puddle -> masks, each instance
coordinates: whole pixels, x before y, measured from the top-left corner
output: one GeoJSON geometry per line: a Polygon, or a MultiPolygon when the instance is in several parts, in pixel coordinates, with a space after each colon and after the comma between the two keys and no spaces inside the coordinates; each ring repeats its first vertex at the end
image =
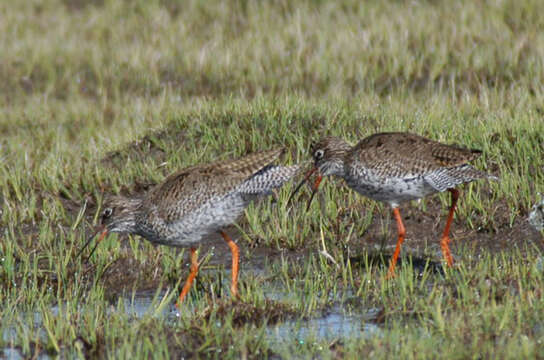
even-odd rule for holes
{"type": "MultiPolygon", "coordinates": [[[[285,342],[292,342],[295,338],[297,343],[303,344],[307,341],[331,340],[341,338],[362,338],[376,336],[380,336],[382,331],[379,326],[371,322],[380,310],[372,309],[363,313],[347,312],[340,306],[335,306],[327,314],[316,318],[299,320],[291,320],[283,321],[267,327],[266,335],[272,346],[281,344],[285,342]]],[[[139,318],[154,312],[161,300],[166,297],[166,292],[157,293],[151,292],[138,293],[133,297],[126,297],[122,300],[126,313],[139,318]]],[[[174,304],[170,302],[163,307],[157,315],[174,320],[180,315],[174,304]]],[[[266,298],[284,299],[286,295],[277,292],[266,298]]]]}
{"type": "Polygon", "coordinates": [[[0,355],[0,359],[6,359],[15,360],[24,359],[25,357],[21,354],[19,350],[15,348],[5,348],[1,351],[0,355]]]}
{"type": "MultiPolygon", "coordinates": [[[[14,321],[18,324],[0,330],[5,347],[0,347],[0,360],[6,359],[15,360],[28,358],[19,347],[13,345],[18,343],[17,339],[22,335],[18,331],[25,333],[32,333],[32,336],[37,336],[41,338],[47,338],[47,333],[43,326],[42,315],[39,311],[32,313],[20,313],[14,321]],[[18,329],[21,325],[23,329],[18,329]]],[[[176,320],[179,316],[173,300],[161,306],[161,301],[166,299],[169,294],[167,290],[157,293],[153,291],[137,293],[133,296],[120,298],[122,310],[128,315],[137,318],[141,318],[150,314],[153,316],[161,316],[168,319],[176,320]]],[[[44,360],[58,357],[63,358],[73,358],[62,352],[59,354],[52,356],[42,351],[32,355],[36,359],[40,359],[44,360]]],[[[52,316],[59,316],[60,312],[59,306],[51,306],[50,311],[52,316]]],[[[107,313],[113,313],[118,312],[118,304],[116,303],[107,308],[107,313]]]]}
{"type": "Polygon", "coordinates": [[[363,338],[375,336],[380,336],[382,329],[377,325],[367,321],[374,318],[377,311],[371,310],[365,314],[347,313],[340,307],[335,307],[327,315],[317,318],[305,320],[293,320],[280,323],[268,327],[267,336],[272,345],[279,345],[285,342],[291,342],[295,339],[297,343],[302,344],[308,341],[323,340],[330,340],[342,338],[363,338]]]}
{"type": "MultiPolygon", "coordinates": [[[[376,336],[380,336],[382,331],[379,326],[372,323],[378,311],[372,310],[360,313],[344,309],[340,304],[329,310],[326,314],[310,319],[280,321],[272,325],[267,326],[266,337],[272,348],[276,346],[280,348],[286,344],[298,344],[346,338],[353,339],[376,336]]],[[[123,296],[109,306],[106,311],[111,314],[121,312],[136,319],[151,316],[163,318],[173,322],[178,321],[180,314],[175,305],[176,294],[173,294],[166,289],[159,292],[152,291],[137,292],[128,296],[123,296]]],[[[20,335],[15,328],[4,328],[2,336],[6,346],[0,349],[0,359],[22,359],[26,358],[19,348],[13,346],[20,335]]],[[[28,321],[28,331],[43,332],[41,313],[37,312],[32,315],[21,314],[19,319],[28,321]]],[[[276,289],[272,292],[270,288],[265,297],[273,302],[278,302],[278,306],[283,304],[289,294],[276,289]]],[[[53,316],[58,316],[61,311],[58,306],[50,308],[53,316]]],[[[39,353],[37,359],[47,359],[52,358],[47,354],[39,353]]],[[[181,311],[191,311],[190,306],[181,311]]],[[[230,311],[229,305],[226,311],[230,311]]]]}
{"type": "Polygon", "coordinates": [[[528,221],[531,226],[533,226],[534,229],[538,231],[544,231],[544,198],[541,202],[534,205],[528,217],[528,221]]]}
{"type": "MultiPolygon", "coordinates": [[[[2,341],[7,345],[3,348],[0,347],[0,359],[7,359],[14,360],[30,358],[24,354],[20,348],[13,345],[17,343],[17,338],[22,335],[20,333],[21,331],[28,336],[36,337],[35,336],[46,338],[47,336],[45,329],[42,326],[42,316],[38,311],[33,313],[22,313],[17,317],[15,321],[18,325],[1,329],[2,341]]],[[[44,352],[37,352],[33,358],[42,360],[51,359],[52,357],[48,354],[44,352]]],[[[55,316],[59,315],[59,310],[58,306],[53,306],[51,309],[51,313],[55,316]]]]}
{"type": "MultiPolygon", "coordinates": [[[[282,345],[295,343],[300,345],[310,342],[318,342],[322,340],[331,340],[347,338],[353,339],[380,336],[382,331],[380,327],[370,322],[376,316],[377,310],[372,310],[362,313],[345,311],[341,306],[336,306],[322,316],[310,319],[282,321],[267,327],[266,336],[272,348],[277,347],[281,349],[282,345]]],[[[137,293],[129,297],[121,297],[121,303],[112,305],[107,312],[124,311],[127,315],[139,318],[150,315],[162,317],[175,322],[179,315],[173,301],[167,301],[168,291],[163,291],[158,293],[150,291],[137,293]]],[[[22,359],[26,358],[20,349],[9,344],[17,338],[15,329],[4,329],[3,338],[8,345],[0,351],[0,359],[22,359]]],[[[41,315],[35,312],[33,327],[41,329],[41,315]]],[[[39,353],[37,359],[50,359],[49,354],[39,353]]],[[[59,311],[57,307],[51,311],[57,315],[59,311]]],[[[275,297],[282,297],[279,293],[275,297]]]]}
{"type": "MultiPolygon", "coordinates": [[[[379,326],[371,322],[376,316],[379,311],[378,309],[372,309],[364,313],[348,312],[344,310],[341,306],[336,306],[329,311],[326,315],[316,318],[299,320],[291,320],[283,321],[267,327],[266,336],[272,345],[279,345],[285,342],[292,342],[294,338],[296,342],[302,344],[308,341],[331,340],[341,338],[363,338],[375,336],[380,336],[382,331],[379,326]]],[[[142,317],[149,313],[154,311],[153,306],[156,306],[165,295],[165,293],[160,293],[157,300],[153,301],[156,294],[152,292],[139,293],[133,298],[123,298],[126,313],[138,317],[142,317]]],[[[174,319],[179,315],[173,303],[166,305],[159,314],[174,319]]],[[[275,292],[270,298],[282,299],[286,296],[275,292]]]]}
{"type": "MultiPolygon", "coordinates": [[[[28,357],[23,355],[23,354],[19,349],[11,347],[7,347],[3,349],[0,349],[0,359],[13,360],[19,360],[28,359],[28,357]]],[[[52,358],[49,355],[45,354],[39,354],[32,358],[34,359],[41,360],[48,360],[52,358]]]]}
{"type": "MultiPolygon", "coordinates": [[[[120,298],[126,314],[137,318],[141,318],[147,315],[151,314],[155,316],[162,316],[166,318],[177,318],[179,315],[178,311],[175,306],[175,298],[162,306],[162,308],[159,308],[161,301],[166,299],[169,295],[167,291],[162,291],[158,294],[153,291],[137,292],[134,296],[120,298]]],[[[116,308],[111,310],[116,312],[116,308]]]]}

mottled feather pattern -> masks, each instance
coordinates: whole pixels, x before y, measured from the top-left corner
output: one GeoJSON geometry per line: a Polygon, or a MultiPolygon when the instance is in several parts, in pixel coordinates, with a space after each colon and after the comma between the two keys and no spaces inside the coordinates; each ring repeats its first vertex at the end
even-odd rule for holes
{"type": "Polygon", "coordinates": [[[277,159],[282,154],[282,148],[255,153],[233,161],[225,161],[191,167],[180,171],[170,176],[160,185],[152,189],[144,201],[144,206],[159,208],[157,215],[167,223],[178,220],[188,213],[202,206],[207,203],[221,198],[232,191],[243,183],[251,176],[277,159]]]}
{"type": "Polygon", "coordinates": [[[105,207],[108,211],[108,215],[103,215],[101,222],[112,232],[137,234],[155,243],[173,246],[195,246],[206,236],[222,229],[233,222],[239,217],[252,199],[259,195],[269,194],[272,189],[280,187],[300,170],[300,165],[288,166],[271,165],[282,154],[282,148],[254,153],[241,158],[188,167],[169,176],[160,184],[156,186],[141,198],[114,197],[109,199],[105,207]]]}
{"type": "Polygon", "coordinates": [[[272,189],[281,187],[286,182],[296,175],[300,169],[300,165],[294,165],[292,166],[269,166],[260,171],[243,183],[237,191],[247,194],[260,194],[264,195],[269,193],[272,189]]]}
{"type": "Polygon", "coordinates": [[[352,147],[346,142],[342,139],[335,137],[326,137],[311,145],[310,150],[312,156],[314,155],[315,151],[319,149],[324,150],[325,153],[325,157],[329,159],[342,158],[350,151],[352,147]]]}
{"type": "Polygon", "coordinates": [[[392,207],[398,230],[397,244],[389,266],[388,277],[394,276],[397,261],[406,232],[399,208],[401,203],[425,197],[446,190],[451,190],[451,205],[440,243],[444,257],[448,266],[453,266],[453,259],[449,246],[450,239],[449,234],[460,192],[455,187],[460,184],[483,178],[494,178],[473,168],[468,162],[478,157],[482,152],[453,145],[446,145],[409,133],[378,133],[365,138],[352,148],[343,140],[338,138],[327,138],[319,142],[318,148],[312,148],[314,167],[319,173],[309,205],[323,176],[335,176],[343,178],[348,186],[366,197],[387,203],[392,207]]]}
{"type": "Polygon", "coordinates": [[[235,221],[242,213],[251,200],[258,195],[267,195],[271,189],[279,187],[289,180],[297,173],[299,166],[274,166],[269,164],[282,154],[280,149],[267,152],[252,154],[244,158],[230,162],[218,163],[193,167],[181,171],[169,177],[160,185],[151,191],[143,201],[142,208],[146,210],[141,212],[137,220],[139,234],[156,243],[174,246],[192,246],[197,244],[202,237],[217,231],[235,221]]]}
{"type": "Polygon", "coordinates": [[[103,215],[100,220],[102,224],[109,221],[111,229],[120,229],[128,227],[133,227],[136,222],[136,217],[139,213],[141,208],[142,202],[142,198],[128,198],[121,196],[109,196],[104,200],[105,207],[112,211],[111,215],[109,220],[103,215]]]}
{"type": "Polygon", "coordinates": [[[253,175],[257,172],[270,164],[278,158],[283,153],[284,149],[282,148],[277,148],[271,150],[253,153],[236,160],[219,162],[210,165],[224,170],[230,174],[236,174],[237,177],[244,179],[253,175]]]}
{"type": "Polygon", "coordinates": [[[483,178],[495,178],[475,169],[466,163],[480,156],[481,151],[463,148],[455,145],[447,145],[409,133],[377,133],[362,140],[352,148],[342,139],[331,137],[325,138],[312,148],[315,164],[323,175],[336,175],[344,178],[348,185],[360,193],[373,199],[387,202],[395,206],[402,202],[420,198],[436,192],[440,192],[464,183],[483,178]],[[319,149],[323,150],[323,157],[317,157],[319,149]]]}
{"type": "Polygon", "coordinates": [[[478,157],[481,152],[477,150],[472,150],[450,145],[446,145],[414,134],[404,133],[378,133],[364,139],[352,148],[347,155],[347,163],[359,164],[367,168],[374,170],[377,175],[387,177],[412,177],[423,174],[445,167],[453,167],[461,165],[478,157]]]}
{"type": "Polygon", "coordinates": [[[215,232],[232,223],[242,214],[246,206],[257,196],[269,194],[271,189],[280,187],[297,173],[298,165],[293,166],[268,166],[259,171],[244,182],[227,193],[219,194],[215,197],[210,199],[182,217],[176,219],[168,224],[162,223],[160,218],[155,219],[154,227],[162,229],[160,238],[156,242],[179,246],[187,246],[197,244],[203,236],[215,232]]]}
{"type": "MultiPolygon", "coordinates": [[[[98,243],[110,232],[136,234],[155,244],[180,247],[191,247],[191,272],[179,297],[179,304],[185,298],[198,271],[198,255],[196,247],[214,233],[219,233],[227,243],[232,255],[232,272],[231,290],[233,297],[237,295],[239,248],[225,231],[225,227],[236,221],[253,198],[262,194],[268,194],[271,189],[281,186],[298,171],[298,166],[283,167],[270,165],[282,154],[282,148],[255,153],[237,159],[193,166],[172,174],[142,197],[135,198],[113,197],[106,206],[101,216],[101,233],[98,243]]],[[[89,244],[88,240],[83,249],[89,244]]]]}
{"type": "Polygon", "coordinates": [[[430,148],[431,154],[435,160],[438,165],[442,167],[450,167],[460,165],[474,160],[480,156],[482,152],[480,150],[463,148],[456,145],[447,145],[435,142],[434,141],[430,148]]]}
{"type": "Polygon", "coordinates": [[[431,185],[435,189],[440,192],[442,192],[461,184],[473,181],[479,179],[496,179],[496,177],[490,176],[486,173],[478,170],[467,164],[452,168],[445,168],[434,171],[424,176],[425,181],[431,185]]]}

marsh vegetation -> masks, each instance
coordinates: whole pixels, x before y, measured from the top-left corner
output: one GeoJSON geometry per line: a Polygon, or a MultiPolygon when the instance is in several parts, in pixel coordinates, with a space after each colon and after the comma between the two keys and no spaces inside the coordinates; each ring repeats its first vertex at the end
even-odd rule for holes
{"type": "Polygon", "coordinates": [[[0,299],[0,355],[30,357],[39,355],[94,358],[204,358],[359,358],[361,354],[374,358],[506,358],[535,357],[544,355],[544,235],[527,224],[527,214],[544,190],[544,7],[540,0],[508,1],[230,1],[58,1],[5,1],[0,3],[0,299]],[[309,212],[304,209],[310,191],[303,191],[297,203],[287,204],[290,186],[251,206],[231,230],[242,250],[240,298],[232,302],[229,293],[229,250],[218,237],[201,249],[202,269],[182,309],[172,307],[189,270],[187,251],[151,245],[137,237],[109,235],[89,260],[74,257],[95,225],[105,194],[138,195],[178,168],[282,145],[289,149],[282,160],[286,165],[307,160],[310,143],[323,135],[341,136],[351,143],[378,131],[408,131],[448,143],[456,143],[484,151],[474,166],[501,177],[497,182],[479,182],[464,186],[452,229],[454,269],[442,268],[439,238],[449,201],[447,193],[431,197],[402,209],[407,233],[397,277],[386,282],[387,263],[397,239],[389,208],[358,195],[338,181],[327,180],[309,212]],[[321,254],[325,248],[335,262],[321,254]]]}

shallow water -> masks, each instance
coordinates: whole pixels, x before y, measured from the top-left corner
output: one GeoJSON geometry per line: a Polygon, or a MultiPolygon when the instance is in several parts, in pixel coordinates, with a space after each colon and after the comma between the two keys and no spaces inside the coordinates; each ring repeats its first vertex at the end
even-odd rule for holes
{"type": "Polygon", "coordinates": [[[328,313],[321,317],[304,320],[291,320],[272,325],[268,327],[267,334],[273,345],[285,342],[292,342],[294,338],[298,343],[302,344],[309,339],[318,340],[331,340],[341,338],[361,338],[375,336],[381,334],[381,329],[375,324],[368,322],[377,311],[373,310],[365,314],[347,314],[341,307],[335,307],[328,313]]]}
{"type": "Polygon", "coordinates": [[[126,314],[138,318],[148,315],[160,316],[173,319],[179,317],[179,312],[175,305],[175,301],[176,297],[174,297],[173,301],[168,302],[162,309],[158,310],[158,307],[162,299],[166,299],[168,295],[167,291],[162,291],[158,294],[152,291],[146,291],[142,292],[138,292],[133,296],[120,298],[123,304],[126,314]]]}
{"type": "MultiPolygon", "coordinates": [[[[19,360],[28,359],[28,357],[24,356],[22,353],[19,349],[10,347],[7,347],[1,350],[0,351],[0,359],[13,360],[19,360]]],[[[33,357],[33,359],[42,360],[48,360],[53,358],[46,354],[39,354],[35,357],[33,357]]]]}
{"type": "MultiPolygon", "coordinates": [[[[362,338],[366,337],[379,336],[382,331],[379,326],[371,322],[375,317],[379,310],[373,308],[365,313],[346,312],[341,306],[334,307],[324,315],[316,318],[297,320],[288,320],[267,326],[266,335],[272,346],[280,345],[284,342],[292,342],[294,338],[298,343],[303,344],[311,338],[311,341],[330,340],[342,338],[362,338]]],[[[152,311],[154,293],[139,293],[133,298],[124,298],[125,304],[125,308],[128,314],[138,317],[141,317],[152,311]]],[[[173,304],[168,304],[161,312],[162,315],[172,319],[180,315],[173,304]]],[[[285,296],[278,294],[273,294],[273,298],[278,299],[285,296]]],[[[162,297],[166,294],[162,293],[158,297],[162,297]]]]}
{"type": "Polygon", "coordinates": [[[538,231],[543,231],[544,229],[544,199],[534,205],[533,205],[532,209],[528,217],[528,221],[531,226],[538,231]]]}
{"type": "MultiPolygon", "coordinates": [[[[318,342],[322,340],[330,340],[346,338],[359,338],[375,336],[379,336],[382,330],[376,325],[371,322],[375,317],[378,310],[370,310],[364,313],[348,312],[340,306],[335,306],[324,314],[315,318],[282,321],[267,327],[266,336],[272,347],[280,346],[285,343],[292,343],[295,338],[296,343],[303,344],[310,342],[318,342]]],[[[135,318],[141,318],[147,316],[156,316],[175,321],[179,318],[180,314],[175,305],[175,297],[167,299],[169,293],[165,291],[158,292],[150,291],[136,293],[130,296],[120,297],[121,308],[126,314],[135,318]],[[164,301],[164,306],[160,307],[161,301],[164,301]]],[[[18,348],[8,346],[0,350],[0,359],[21,359],[26,358],[18,348]]],[[[15,329],[6,329],[2,335],[4,341],[9,343],[16,340],[17,336],[15,329]]],[[[277,301],[285,300],[287,295],[276,290],[266,296],[277,301]]],[[[41,314],[35,312],[33,319],[35,329],[41,329],[41,314]]],[[[40,353],[38,359],[51,359],[48,354],[40,353]]],[[[119,311],[119,306],[115,304],[108,309],[112,312],[119,311]]],[[[52,314],[58,314],[58,307],[53,307],[52,314]]]]}
{"type": "MultiPolygon", "coordinates": [[[[19,348],[13,346],[18,336],[16,327],[2,329],[2,340],[10,345],[0,349],[0,359],[7,359],[11,360],[28,359],[19,348]]],[[[25,332],[37,332],[45,337],[47,332],[42,327],[42,320],[41,315],[37,312],[32,315],[32,320],[29,322],[34,324],[25,325],[25,332]]],[[[38,353],[35,358],[41,360],[47,360],[52,357],[45,353],[38,353]]],[[[57,315],[58,311],[58,307],[52,307],[52,312],[57,315]]],[[[23,315],[23,318],[29,319],[28,318],[23,315]]]]}

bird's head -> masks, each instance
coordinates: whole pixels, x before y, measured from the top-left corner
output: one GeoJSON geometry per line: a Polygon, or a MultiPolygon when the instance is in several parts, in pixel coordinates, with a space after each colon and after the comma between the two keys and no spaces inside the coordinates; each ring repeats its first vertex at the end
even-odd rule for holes
{"type": "Polygon", "coordinates": [[[95,236],[100,233],[99,239],[97,241],[95,246],[91,252],[89,258],[95,250],[98,245],[105,237],[109,232],[124,233],[132,233],[136,232],[136,216],[142,200],[118,196],[110,196],[104,203],[103,209],[100,215],[100,223],[79,252],[77,256],[78,257],[82,254],[84,250],[90,243],[95,236]]]}

